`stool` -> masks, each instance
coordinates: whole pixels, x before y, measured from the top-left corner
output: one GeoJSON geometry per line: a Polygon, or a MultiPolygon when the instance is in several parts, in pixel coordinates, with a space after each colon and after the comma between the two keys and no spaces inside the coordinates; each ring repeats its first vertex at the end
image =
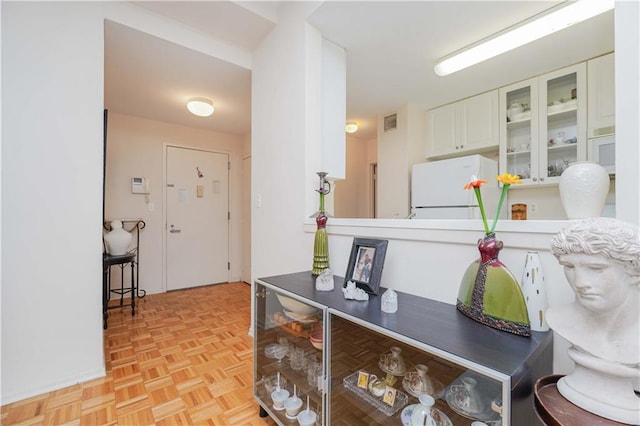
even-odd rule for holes
{"type": "Polygon", "coordinates": [[[135,277],[136,252],[130,252],[123,255],[115,255],[103,254],[103,328],[107,330],[108,310],[127,306],[131,306],[131,315],[135,316],[135,300],[137,293],[137,289],[135,277]],[[121,274],[121,289],[111,289],[111,266],[119,266],[121,274]],[[124,270],[129,263],[131,272],[131,287],[124,287],[124,270]],[[110,296],[112,292],[120,295],[120,301],[119,305],[113,306],[109,306],[110,296]],[[131,301],[128,305],[123,303],[124,295],[131,292],[131,301]]]}

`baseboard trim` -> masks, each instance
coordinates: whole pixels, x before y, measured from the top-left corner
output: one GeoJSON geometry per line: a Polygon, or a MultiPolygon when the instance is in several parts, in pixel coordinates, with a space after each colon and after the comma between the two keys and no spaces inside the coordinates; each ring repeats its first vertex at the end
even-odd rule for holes
{"type": "Polygon", "coordinates": [[[13,394],[5,395],[0,395],[1,405],[5,405],[50,392],[98,378],[106,376],[106,371],[104,367],[100,369],[72,376],[60,381],[53,382],[38,388],[13,394]]]}

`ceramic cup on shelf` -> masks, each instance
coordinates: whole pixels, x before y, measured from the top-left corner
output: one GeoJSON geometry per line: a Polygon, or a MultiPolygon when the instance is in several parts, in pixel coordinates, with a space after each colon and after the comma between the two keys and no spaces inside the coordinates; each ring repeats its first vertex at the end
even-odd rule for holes
{"type": "Polygon", "coordinates": [[[477,382],[474,378],[468,377],[461,378],[461,385],[454,386],[456,391],[454,401],[458,407],[469,413],[479,413],[483,411],[483,407],[481,405],[480,397],[476,388],[477,386],[477,382]]]}
{"type": "Polygon", "coordinates": [[[415,367],[415,371],[411,373],[409,379],[411,387],[414,392],[421,393],[432,394],[434,390],[433,384],[428,376],[428,367],[422,364],[417,364],[415,367]]]}
{"type": "Polygon", "coordinates": [[[282,389],[278,386],[271,394],[271,396],[273,403],[273,409],[279,411],[284,410],[284,403],[289,397],[290,393],[286,389],[282,389]]]}
{"type": "Polygon", "coordinates": [[[401,348],[396,346],[392,346],[389,353],[382,356],[380,360],[385,369],[387,373],[398,374],[403,374],[406,372],[406,368],[404,360],[401,354],[401,348]]]}
{"type": "Polygon", "coordinates": [[[312,410],[308,408],[299,413],[297,416],[297,419],[300,426],[314,426],[316,422],[317,416],[317,414],[312,410]]]}
{"type": "Polygon", "coordinates": [[[291,420],[295,420],[299,412],[302,407],[303,403],[302,399],[297,396],[295,386],[294,384],[294,394],[290,397],[285,400],[284,405],[286,413],[286,417],[291,420]]]}

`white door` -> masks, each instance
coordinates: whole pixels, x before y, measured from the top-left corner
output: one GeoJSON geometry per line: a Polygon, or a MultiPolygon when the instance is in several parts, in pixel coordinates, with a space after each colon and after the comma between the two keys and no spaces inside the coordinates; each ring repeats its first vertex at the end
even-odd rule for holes
{"type": "Polygon", "coordinates": [[[166,156],[167,183],[166,192],[166,218],[166,263],[167,291],[224,282],[228,282],[228,219],[229,215],[228,202],[228,155],[193,149],[178,148],[168,146],[166,156]]]}

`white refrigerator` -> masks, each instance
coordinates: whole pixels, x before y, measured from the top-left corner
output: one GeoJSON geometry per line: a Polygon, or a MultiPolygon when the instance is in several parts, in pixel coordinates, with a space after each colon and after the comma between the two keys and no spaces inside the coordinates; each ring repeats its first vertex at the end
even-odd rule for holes
{"type": "MultiPolygon", "coordinates": [[[[479,155],[461,157],[416,164],[412,166],[411,185],[411,212],[413,217],[417,219],[482,219],[473,188],[465,191],[464,186],[470,182],[472,175],[487,181],[481,188],[482,198],[489,225],[493,221],[501,189],[496,178],[498,174],[498,162],[479,155]]],[[[504,216],[505,205],[501,216],[504,216]]]]}

